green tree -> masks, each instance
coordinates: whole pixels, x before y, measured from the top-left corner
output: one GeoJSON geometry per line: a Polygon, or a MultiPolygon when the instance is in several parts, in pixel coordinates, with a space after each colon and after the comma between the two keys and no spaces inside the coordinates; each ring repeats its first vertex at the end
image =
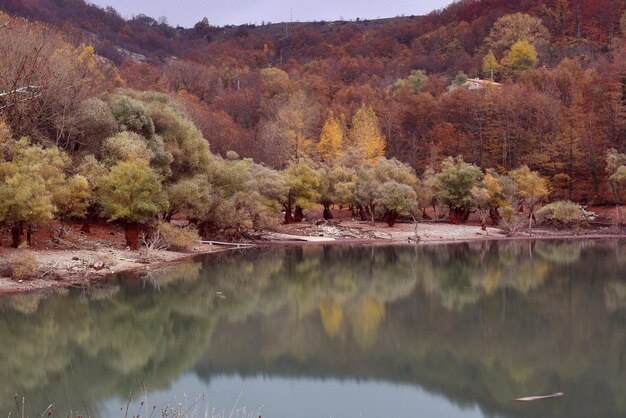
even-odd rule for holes
{"type": "Polygon", "coordinates": [[[15,144],[12,161],[0,161],[0,219],[11,224],[12,240],[12,245],[16,247],[22,243],[24,227],[27,227],[27,242],[31,244],[31,225],[37,223],[52,219],[56,209],[53,200],[58,194],[63,192],[67,180],[64,171],[68,166],[70,158],[56,147],[46,148],[36,145],[31,145],[27,139],[22,139],[15,144]]]}
{"type": "Polygon", "coordinates": [[[147,222],[159,213],[168,209],[168,202],[161,183],[161,177],[143,160],[138,159],[127,161],[123,161],[114,166],[106,176],[100,178],[97,183],[98,201],[101,207],[101,215],[111,221],[119,221],[123,223],[125,228],[127,245],[135,251],[138,247],[139,225],[147,222]]]}
{"type": "Polygon", "coordinates": [[[148,110],[142,103],[126,94],[118,93],[111,101],[109,105],[112,113],[117,123],[119,131],[129,131],[137,133],[147,139],[152,138],[155,133],[154,123],[148,110]]]}
{"type": "Polygon", "coordinates": [[[550,193],[549,184],[548,180],[535,171],[532,171],[525,165],[517,169],[510,172],[509,175],[515,184],[515,194],[526,208],[528,210],[529,224],[529,229],[532,235],[532,222],[538,205],[548,197],[550,193]]]}
{"type": "Polygon", "coordinates": [[[69,219],[81,219],[85,217],[88,209],[92,203],[92,187],[87,178],[79,174],[69,177],[63,186],[53,196],[53,202],[56,208],[55,214],[61,221],[61,234],[63,234],[63,221],[69,219]]]}
{"type": "MultiPolygon", "coordinates": [[[[383,208],[379,208],[379,204],[386,202],[391,206],[390,196],[399,189],[394,183],[407,186],[415,191],[418,186],[418,180],[411,167],[397,160],[381,158],[373,165],[363,165],[357,169],[357,180],[355,190],[355,198],[360,208],[360,212],[361,218],[365,220],[368,214],[372,224],[375,224],[375,216],[377,213],[385,215],[388,212],[383,208]],[[383,194],[387,195],[383,200],[383,194]]],[[[412,194],[400,193],[399,196],[412,198],[412,194]]],[[[399,212],[393,214],[393,223],[399,212]]],[[[404,192],[408,189],[403,188],[404,192]]]]}
{"type": "Polygon", "coordinates": [[[320,192],[322,184],[322,176],[321,172],[315,169],[309,161],[305,160],[297,162],[292,162],[283,173],[285,177],[288,188],[288,193],[284,205],[285,214],[284,221],[286,225],[292,222],[300,222],[304,218],[303,209],[312,207],[321,197],[320,192]],[[292,216],[292,210],[295,205],[295,210],[292,216]]]}
{"type": "Polygon", "coordinates": [[[334,204],[345,205],[351,204],[354,200],[354,192],[356,184],[357,176],[356,170],[342,166],[330,167],[326,166],[323,170],[323,174],[321,183],[320,202],[324,206],[323,215],[323,219],[332,219],[333,217],[330,206],[334,204]]]}
{"type": "Polygon", "coordinates": [[[483,176],[481,171],[476,165],[465,163],[460,155],[456,158],[450,157],[443,161],[441,172],[434,177],[439,199],[449,207],[449,221],[455,224],[465,223],[475,205],[471,192],[474,187],[478,186],[481,181],[483,176]]]}
{"type": "Polygon", "coordinates": [[[612,148],[607,151],[606,162],[606,171],[609,178],[609,183],[614,195],[618,220],[618,224],[621,223],[621,206],[623,193],[626,188],[626,154],[623,154],[612,148]]]}
{"type": "Polygon", "coordinates": [[[377,191],[377,195],[375,200],[376,208],[380,214],[382,214],[385,220],[390,227],[394,225],[399,215],[410,216],[415,220],[415,213],[418,207],[417,195],[414,189],[410,186],[406,184],[402,184],[392,180],[384,183],[380,185],[377,191]]]}
{"type": "Polygon", "coordinates": [[[424,70],[412,70],[410,74],[406,79],[402,79],[397,81],[394,86],[396,89],[403,90],[407,90],[410,94],[415,94],[427,85],[428,81],[428,77],[424,70]]]}

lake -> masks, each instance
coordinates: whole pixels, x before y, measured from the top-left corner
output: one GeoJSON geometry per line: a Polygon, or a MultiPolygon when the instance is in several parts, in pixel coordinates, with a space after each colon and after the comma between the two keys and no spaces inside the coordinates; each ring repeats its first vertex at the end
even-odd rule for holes
{"type": "Polygon", "coordinates": [[[91,417],[161,416],[163,408],[191,409],[188,415],[207,416],[320,417],[529,417],[555,418],[626,417],[626,242],[617,240],[583,240],[579,241],[508,241],[419,246],[358,246],[350,245],[259,248],[209,255],[157,272],[116,277],[88,288],[14,295],[0,298],[0,415],[19,416],[23,398],[27,416],[38,416],[53,402],[57,417],[76,411],[91,417]],[[514,398],[563,392],[562,397],[533,402],[516,402],[514,398]]]}

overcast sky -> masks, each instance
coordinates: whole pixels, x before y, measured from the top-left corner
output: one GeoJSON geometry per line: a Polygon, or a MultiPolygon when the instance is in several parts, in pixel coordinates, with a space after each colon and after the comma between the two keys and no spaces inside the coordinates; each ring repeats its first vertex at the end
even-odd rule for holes
{"type": "Polygon", "coordinates": [[[155,18],[166,16],[170,25],[192,26],[206,16],[213,25],[271,22],[289,21],[292,11],[294,21],[330,20],[364,18],[368,19],[400,16],[401,15],[422,15],[449,4],[452,0],[90,0],[90,2],[102,6],[112,6],[126,18],[142,13],[155,18]]]}

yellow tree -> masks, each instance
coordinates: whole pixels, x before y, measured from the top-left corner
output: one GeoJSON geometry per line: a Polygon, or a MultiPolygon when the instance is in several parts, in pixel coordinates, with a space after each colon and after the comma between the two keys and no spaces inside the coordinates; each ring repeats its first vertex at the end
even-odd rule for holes
{"type": "Polygon", "coordinates": [[[505,64],[513,71],[523,71],[535,67],[538,60],[537,52],[534,46],[525,40],[520,40],[513,44],[505,60],[505,64]]]}
{"type": "Polygon", "coordinates": [[[317,149],[323,161],[328,162],[334,161],[343,152],[344,140],[344,133],[340,122],[331,111],[323,126],[319,141],[317,145],[317,149]]]}
{"type": "Polygon", "coordinates": [[[385,138],[382,134],[378,119],[372,108],[362,105],[352,119],[352,126],[349,133],[348,138],[349,145],[353,147],[362,157],[366,161],[370,163],[375,163],[379,159],[385,155],[386,143],[385,138]]]}
{"type": "Polygon", "coordinates": [[[494,78],[494,75],[497,74],[500,69],[500,65],[497,60],[492,50],[490,50],[487,55],[483,58],[482,65],[482,70],[485,75],[489,77],[493,82],[494,78]]]}

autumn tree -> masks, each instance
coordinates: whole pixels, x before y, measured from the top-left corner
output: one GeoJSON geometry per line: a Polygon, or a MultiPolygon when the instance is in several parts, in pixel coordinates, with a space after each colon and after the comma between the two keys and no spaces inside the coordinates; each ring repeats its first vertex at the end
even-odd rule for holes
{"type": "Polygon", "coordinates": [[[92,187],[86,177],[78,174],[67,179],[65,183],[53,196],[52,201],[56,208],[55,213],[56,217],[61,221],[61,234],[64,234],[63,221],[70,219],[81,219],[85,217],[88,209],[92,202],[93,194],[92,187]]]}
{"type": "Polygon", "coordinates": [[[378,119],[372,108],[362,104],[352,119],[352,125],[348,135],[348,146],[353,148],[350,152],[355,152],[361,156],[362,160],[370,163],[374,163],[384,156],[386,147],[385,138],[382,134],[378,119]]]}
{"type": "Polygon", "coordinates": [[[524,13],[516,13],[503,16],[495,22],[486,40],[487,45],[492,49],[496,51],[502,52],[511,48],[516,42],[523,41],[533,45],[538,48],[546,45],[550,38],[549,32],[540,19],[524,13]]]}
{"type": "Polygon", "coordinates": [[[274,99],[275,107],[270,116],[262,125],[260,138],[263,144],[265,159],[274,166],[279,166],[289,160],[297,161],[312,155],[315,148],[315,129],[318,123],[318,112],[316,103],[301,90],[287,97],[279,96],[274,99]]]}
{"type": "Polygon", "coordinates": [[[101,215],[109,220],[122,222],[125,228],[126,243],[133,250],[138,250],[139,225],[144,224],[152,219],[159,213],[168,210],[168,201],[162,187],[160,176],[153,170],[145,160],[136,159],[127,161],[123,161],[114,166],[108,174],[97,180],[98,201],[101,207],[101,215]]]}
{"type": "Polygon", "coordinates": [[[526,208],[528,212],[529,228],[532,234],[532,221],[535,216],[537,206],[549,196],[550,192],[548,180],[535,171],[532,171],[525,165],[510,172],[509,175],[515,184],[515,193],[526,208]]]}
{"type": "Polygon", "coordinates": [[[344,132],[343,127],[338,118],[331,111],[322,128],[320,139],[316,146],[322,161],[328,162],[335,161],[344,151],[344,132]]]}
{"type": "Polygon", "coordinates": [[[27,243],[31,244],[31,230],[33,224],[51,220],[57,210],[54,200],[64,193],[67,186],[65,171],[69,163],[68,156],[55,147],[47,149],[37,145],[31,145],[28,140],[22,139],[15,146],[13,158],[9,161],[0,161],[0,220],[10,223],[12,235],[12,246],[17,247],[22,243],[24,226],[27,230],[27,243]]]}
{"type": "Polygon", "coordinates": [[[465,223],[471,212],[475,207],[475,203],[471,192],[474,187],[478,186],[483,177],[481,170],[475,165],[464,162],[461,156],[449,157],[441,163],[441,170],[435,177],[438,194],[438,198],[449,207],[449,219],[451,223],[458,224],[465,223]]]}
{"type": "Polygon", "coordinates": [[[515,72],[521,72],[536,66],[537,62],[537,53],[534,46],[525,40],[521,40],[514,43],[503,61],[504,65],[515,72]]]}
{"type": "Polygon", "coordinates": [[[488,50],[490,51],[483,57],[482,64],[482,71],[485,77],[489,77],[491,81],[494,81],[495,76],[499,73],[500,65],[492,50],[488,50]]]}

